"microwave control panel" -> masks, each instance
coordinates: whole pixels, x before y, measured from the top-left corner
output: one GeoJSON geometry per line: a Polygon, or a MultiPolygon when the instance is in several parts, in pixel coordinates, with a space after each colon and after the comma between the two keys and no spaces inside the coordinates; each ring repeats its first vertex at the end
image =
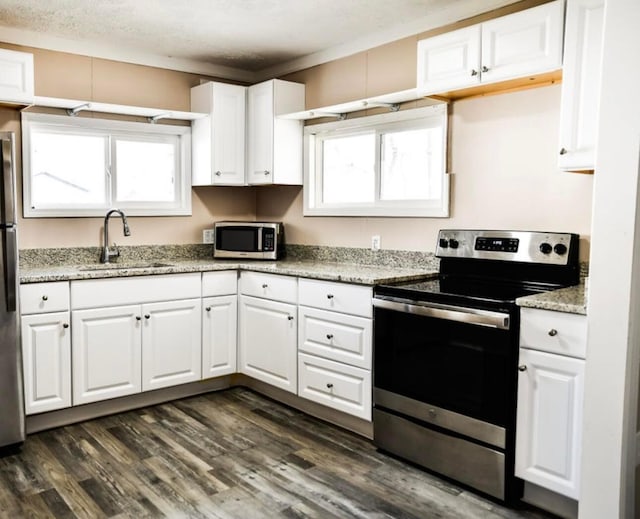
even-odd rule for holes
{"type": "Polygon", "coordinates": [[[275,229],[269,228],[263,228],[263,251],[270,252],[275,251],[275,229]]]}

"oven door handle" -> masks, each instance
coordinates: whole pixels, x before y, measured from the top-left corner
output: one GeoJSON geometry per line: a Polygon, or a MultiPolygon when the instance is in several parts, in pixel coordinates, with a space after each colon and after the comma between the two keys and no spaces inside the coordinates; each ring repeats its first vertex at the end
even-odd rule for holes
{"type": "Polygon", "coordinates": [[[484,310],[432,303],[427,303],[397,298],[389,299],[379,296],[373,298],[373,306],[378,308],[436,318],[443,319],[499,329],[508,330],[510,327],[510,318],[508,314],[484,310]]]}

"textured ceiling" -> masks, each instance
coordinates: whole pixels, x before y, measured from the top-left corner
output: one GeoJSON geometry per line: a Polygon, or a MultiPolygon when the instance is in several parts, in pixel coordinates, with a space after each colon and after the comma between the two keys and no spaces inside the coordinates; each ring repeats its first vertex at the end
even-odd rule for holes
{"type": "Polygon", "coordinates": [[[45,46],[43,36],[90,48],[110,48],[114,51],[208,64],[255,72],[389,30],[409,26],[414,27],[416,20],[425,20],[447,12],[458,19],[465,14],[471,15],[514,1],[510,0],[0,0],[0,40],[12,43],[29,44],[28,34],[37,46],[45,46]]]}

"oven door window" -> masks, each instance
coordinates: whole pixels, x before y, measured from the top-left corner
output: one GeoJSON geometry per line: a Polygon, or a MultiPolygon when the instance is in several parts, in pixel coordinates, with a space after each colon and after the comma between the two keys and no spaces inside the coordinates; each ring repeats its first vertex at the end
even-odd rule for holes
{"type": "Polygon", "coordinates": [[[509,390],[514,369],[510,352],[514,351],[510,331],[377,308],[375,308],[375,321],[374,386],[378,388],[436,406],[502,426],[507,426],[510,404],[513,397],[509,390]]]}

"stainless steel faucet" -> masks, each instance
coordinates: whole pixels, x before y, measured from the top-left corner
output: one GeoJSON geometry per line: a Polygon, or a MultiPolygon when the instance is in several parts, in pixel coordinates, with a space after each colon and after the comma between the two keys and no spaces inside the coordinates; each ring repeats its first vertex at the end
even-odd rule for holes
{"type": "Polygon", "coordinates": [[[107,213],[104,219],[103,238],[103,246],[100,261],[103,263],[109,263],[112,257],[119,257],[120,253],[115,243],[114,242],[113,249],[115,250],[110,250],[109,245],[108,228],[109,218],[113,213],[117,213],[122,218],[123,224],[123,232],[124,236],[130,236],[130,231],[126,215],[120,209],[110,209],[107,213]]]}

